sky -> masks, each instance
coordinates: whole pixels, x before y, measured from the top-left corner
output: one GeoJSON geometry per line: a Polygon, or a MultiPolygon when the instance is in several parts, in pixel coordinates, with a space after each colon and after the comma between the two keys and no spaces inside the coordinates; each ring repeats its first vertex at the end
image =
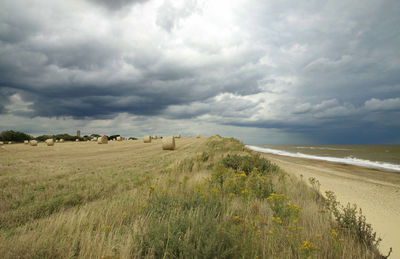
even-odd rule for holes
{"type": "Polygon", "coordinates": [[[185,0],[63,0],[0,0],[0,130],[18,130],[34,135],[62,133],[75,134],[79,128],[84,136],[91,133],[140,137],[144,135],[216,135],[236,138],[247,144],[400,144],[400,0],[330,0],[326,1],[314,0],[303,1],[273,0],[185,0]]]}

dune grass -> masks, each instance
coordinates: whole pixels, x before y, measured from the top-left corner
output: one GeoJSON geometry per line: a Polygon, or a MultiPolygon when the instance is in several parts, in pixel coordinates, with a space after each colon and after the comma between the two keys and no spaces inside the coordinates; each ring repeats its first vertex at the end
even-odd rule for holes
{"type": "Polygon", "coordinates": [[[87,161],[78,155],[70,157],[61,151],[49,157],[46,152],[40,163],[34,163],[36,153],[21,161],[22,153],[6,154],[1,158],[0,188],[0,254],[5,258],[381,258],[377,246],[379,241],[358,211],[352,207],[340,207],[331,192],[326,199],[319,193],[317,179],[299,180],[287,174],[268,161],[250,152],[236,139],[227,139],[216,137],[177,141],[178,150],[162,152],[160,143],[142,144],[115,143],[107,147],[90,146],[85,143],[71,144],[70,151],[78,145],[87,145],[87,161]],[[89,163],[93,157],[99,158],[100,163],[89,163]],[[140,151],[131,154],[133,148],[140,151]]]}

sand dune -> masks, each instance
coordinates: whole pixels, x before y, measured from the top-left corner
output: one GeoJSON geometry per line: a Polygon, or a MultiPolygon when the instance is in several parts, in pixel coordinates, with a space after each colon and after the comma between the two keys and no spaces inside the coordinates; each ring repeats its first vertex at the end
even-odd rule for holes
{"type": "Polygon", "coordinates": [[[335,192],[339,201],[344,205],[348,203],[354,203],[361,207],[369,223],[371,223],[374,229],[383,240],[380,245],[380,249],[383,254],[387,254],[391,246],[394,250],[389,258],[400,258],[400,173],[337,163],[300,158],[289,157],[270,154],[260,153],[265,157],[278,165],[287,172],[297,176],[303,175],[304,178],[314,177],[320,181],[321,185],[321,190],[324,194],[326,190],[330,190],[335,192]]]}

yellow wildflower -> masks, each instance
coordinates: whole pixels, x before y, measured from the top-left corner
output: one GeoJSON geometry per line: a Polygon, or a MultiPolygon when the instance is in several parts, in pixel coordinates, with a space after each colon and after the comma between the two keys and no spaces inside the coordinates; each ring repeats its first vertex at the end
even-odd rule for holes
{"type": "Polygon", "coordinates": [[[301,250],[306,251],[311,251],[315,249],[315,247],[313,243],[312,242],[304,241],[300,248],[301,250]]]}
{"type": "Polygon", "coordinates": [[[276,217],[275,219],[275,217],[271,217],[272,221],[280,225],[282,224],[282,221],[280,217],[276,217]]]}

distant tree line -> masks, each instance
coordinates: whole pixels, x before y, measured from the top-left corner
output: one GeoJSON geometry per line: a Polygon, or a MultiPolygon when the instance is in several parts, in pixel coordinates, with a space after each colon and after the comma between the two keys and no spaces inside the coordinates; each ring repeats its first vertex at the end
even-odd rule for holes
{"type": "MultiPolygon", "coordinates": [[[[48,135],[43,135],[36,137],[36,138],[28,134],[22,132],[10,130],[8,130],[0,133],[0,141],[6,142],[10,141],[15,142],[24,142],[24,140],[32,140],[34,139],[38,141],[44,141],[47,139],[54,139],[56,140],[63,139],[66,141],[74,141],[77,139],[81,140],[79,141],[84,141],[89,140],[95,137],[99,137],[102,135],[96,134],[86,135],[82,137],[73,136],[66,133],[62,134],[48,135]]],[[[119,135],[115,135],[107,136],[108,140],[111,140],[121,135],[117,134],[119,135]]],[[[138,138],[133,137],[128,138],[131,139],[136,139],[138,138]]]]}
{"type": "Polygon", "coordinates": [[[24,140],[31,140],[35,138],[32,136],[22,132],[10,130],[8,130],[0,133],[0,141],[7,142],[5,141],[20,142],[24,142],[24,140]]]}
{"type": "Polygon", "coordinates": [[[79,139],[81,141],[85,140],[85,137],[80,137],[74,136],[64,133],[65,134],[48,135],[42,135],[35,138],[36,140],[41,141],[45,141],[47,139],[56,139],[54,140],[64,139],[66,141],[76,141],[74,140],[79,139]]]}

